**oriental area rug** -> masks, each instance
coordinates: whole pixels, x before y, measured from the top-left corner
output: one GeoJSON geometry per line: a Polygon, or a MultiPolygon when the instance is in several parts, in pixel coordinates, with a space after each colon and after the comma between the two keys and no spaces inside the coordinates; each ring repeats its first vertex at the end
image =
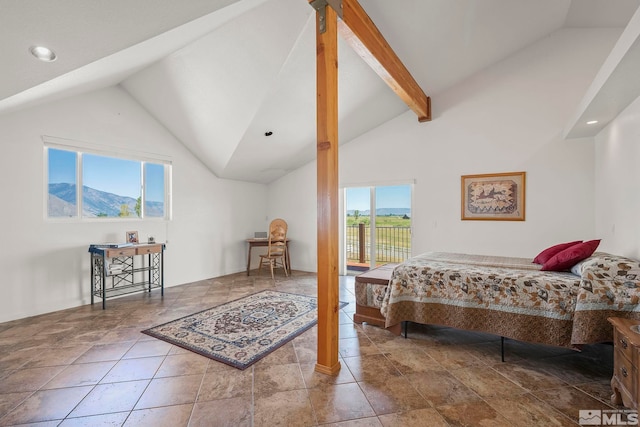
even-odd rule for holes
{"type": "MultiPolygon", "coordinates": [[[[141,331],[146,334],[237,368],[243,370],[312,327],[317,323],[317,298],[308,296],[270,290],[266,290],[193,314],[141,331]]],[[[340,308],[344,307],[347,303],[340,303],[340,308]]]]}

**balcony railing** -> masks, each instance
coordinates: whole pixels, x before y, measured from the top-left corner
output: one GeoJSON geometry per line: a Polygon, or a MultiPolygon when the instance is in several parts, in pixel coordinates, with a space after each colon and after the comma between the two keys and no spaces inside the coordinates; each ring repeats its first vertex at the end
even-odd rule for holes
{"type": "MultiPolygon", "coordinates": [[[[410,257],[411,248],[410,227],[394,226],[388,226],[380,227],[376,226],[375,231],[375,249],[376,263],[379,264],[391,262],[402,262],[410,257]]],[[[347,264],[369,264],[371,251],[371,234],[370,227],[362,223],[357,225],[351,225],[347,226],[346,235],[346,246],[347,264]]]]}

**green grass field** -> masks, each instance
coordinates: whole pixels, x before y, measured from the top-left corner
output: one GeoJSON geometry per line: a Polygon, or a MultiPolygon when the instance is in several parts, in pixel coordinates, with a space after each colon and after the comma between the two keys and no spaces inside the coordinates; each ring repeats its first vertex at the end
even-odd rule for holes
{"type": "MultiPolygon", "coordinates": [[[[376,227],[411,227],[411,219],[409,218],[406,219],[401,216],[376,216],[376,227]]],[[[356,225],[363,222],[366,226],[370,225],[371,220],[369,216],[364,216],[360,215],[357,219],[352,215],[347,217],[347,226],[351,226],[356,225]]]]}
{"type": "MultiPolygon", "coordinates": [[[[410,256],[411,248],[411,234],[410,232],[411,220],[400,216],[376,216],[376,260],[379,262],[400,262],[406,259],[410,256]]],[[[358,262],[358,255],[359,235],[358,224],[365,224],[365,244],[368,248],[371,240],[370,235],[370,217],[360,215],[357,219],[353,216],[347,216],[347,240],[348,244],[347,259],[358,262]]],[[[366,249],[365,260],[369,261],[368,250],[366,249]]]]}

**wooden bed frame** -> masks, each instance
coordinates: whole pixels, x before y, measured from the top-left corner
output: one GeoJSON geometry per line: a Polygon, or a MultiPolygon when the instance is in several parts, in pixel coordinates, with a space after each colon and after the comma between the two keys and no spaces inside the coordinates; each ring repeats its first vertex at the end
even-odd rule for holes
{"type": "MultiPolygon", "coordinates": [[[[395,263],[388,263],[380,266],[360,274],[355,277],[355,283],[369,283],[381,285],[388,285],[390,281],[394,268],[399,264],[395,263]]],[[[379,327],[385,328],[385,319],[380,311],[380,308],[363,305],[356,302],[356,311],[353,317],[354,322],[360,324],[365,323],[379,327]]],[[[397,335],[401,335],[401,324],[397,324],[386,329],[397,335]]]]}

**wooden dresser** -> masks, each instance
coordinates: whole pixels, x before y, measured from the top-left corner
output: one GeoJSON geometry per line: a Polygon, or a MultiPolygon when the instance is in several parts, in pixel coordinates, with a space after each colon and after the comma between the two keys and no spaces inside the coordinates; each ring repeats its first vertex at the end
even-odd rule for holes
{"type": "Polygon", "coordinates": [[[640,333],[634,332],[630,327],[640,325],[640,321],[636,320],[621,318],[609,318],[608,321],[614,326],[614,370],[611,385],[613,393],[611,397],[612,403],[617,405],[622,404],[627,408],[638,409],[638,397],[640,393],[640,380],[638,372],[638,368],[640,365],[640,333]]]}

